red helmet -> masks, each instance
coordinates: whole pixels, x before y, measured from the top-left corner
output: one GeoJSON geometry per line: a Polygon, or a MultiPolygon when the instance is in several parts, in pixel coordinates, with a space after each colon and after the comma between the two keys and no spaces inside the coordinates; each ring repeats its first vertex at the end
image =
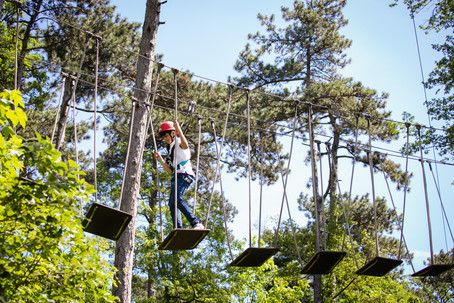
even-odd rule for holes
{"type": "Polygon", "coordinates": [[[159,134],[166,131],[175,131],[174,123],[171,121],[164,121],[159,128],[159,134]]]}

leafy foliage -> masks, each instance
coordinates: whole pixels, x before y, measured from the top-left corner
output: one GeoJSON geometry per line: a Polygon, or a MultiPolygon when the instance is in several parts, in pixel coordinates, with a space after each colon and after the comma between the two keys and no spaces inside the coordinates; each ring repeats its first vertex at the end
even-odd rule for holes
{"type": "Polygon", "coordinates": [[[441,54],[441,59],[436,62],[434,68],[430,73],[428,80],[423,84],[430,89],[435,89],[437,96],[432,99],[425,102],[429,115],[432,120],[440,122],[441,130],[432,128],[423,132],[422,139],[425,147],[436,147],[438,152],[447,160],[452,160],[454,156],[454,128],[453,119],[454,99],[453,95],[454,91],[454,36],[452,35],[454,27],[454,6],[451,0],[395,0],[392,5],[402,2],[406,5],[412,17],[416,14],[424,14],[429,12],[428,20],[425,24],[420,26],[428,36],[431,32],[440,33],[446,33],[445,40],[443,44],[433,44],[432,47],[441,54]]]}
{"type": "Polygon", "coordinates": [[[26,140],[14,134],[14,129],[19,123],[24,128],[27,118],[23,111],[23,105],[19,91],[8,92],[0,93],[0,122],[2,129],[0,136],[1,170],[0,181],[0,294],[7,302],[66,302],[69,297],[74,302],[114,302],[113,298],[109,293],[109,286],[113,281],[113,269],[102,257],[105,247],[92,238],[85,237],[78,214],[79,200],[87,198],[92,189],[84,180],[79,181],[80,172],[73,161],[69,161],[69,166],[61,161],[59,152],[54,149],[49,139],[44,139],[37,134],[35,139],[26,140]],[[25,165],[33,169],[28,178],[23,175],[25,165]]]}

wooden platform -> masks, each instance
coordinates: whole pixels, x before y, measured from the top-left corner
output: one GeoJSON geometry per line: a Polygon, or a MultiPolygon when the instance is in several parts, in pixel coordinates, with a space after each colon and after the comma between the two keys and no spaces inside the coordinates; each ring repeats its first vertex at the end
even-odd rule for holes
{"type": "Polygon", "coordinates": [[[402,260],[380,257],[377,256],[371,260],[361,268],[355,272],[359,275],[378,276],[383,276],[399,265],[403,262],[402,260]]]}
{"type": "Polygon", "coordinates": [[[330,273],[345,256],[348,253],[341,251],[340,252],[334,251],[318,251],[311,259],[303,268],[301,272],[303,274],[326,274],[330,273]]]}
{"type": "Polygon", "coordinates": [[[279,250],[278,248],[269,247],[263,248],[254,247],[250,247],[240,254],[235,260],[230,263],[230,266],[247,267],[257,267],[261,266],[279,250]]]}
{"type": "Polygon", "coordinates": [[[450,269],[454,268],[454,264],[433,264],[411,275],[415,277],[420,277],[435,276],[439,275],[450,269]]]}
{"type": "Polygon", "coordinates": [[[103,237],[116,241],[132,219],[132,215],[117,209],[109,207],[105,205],[97,203],[93,203],[82,221],[82,224],[84,231],[103,237]]]}
{"type": "Polygon", "coordinates": [[[210,231],[209,229],[173,229],[163,242],[159,245],[158,250],[188,250],[196,248],[197,246],[205,237],[210,231]]]}

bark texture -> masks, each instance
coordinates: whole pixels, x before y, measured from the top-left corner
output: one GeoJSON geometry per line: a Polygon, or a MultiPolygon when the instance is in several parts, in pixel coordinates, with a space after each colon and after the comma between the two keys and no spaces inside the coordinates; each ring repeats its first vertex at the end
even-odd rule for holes
{"type": "MultiPolygon", "coordinates": [[[[141,176],[143,147],[145,143],[146,121],[147,123],[147,112],[145,104],[141,102],[134,103],[135,109],[134,118],[131,122],[132,129],[129,150],[129,156],[126,165],[124,183],[120,209],[133,215],[133,218],[127,228],[117,242],[115,253],[115,265],[117,269],[117,285],[113,290],[113,294],[118,297],[118,302],[125,303],[131,303],[131,290],[136,218],[141,176]]],[[[156,39],[159,24],[160,0],[147,0],[140,49],[140,56],[138,59],[136,83],[134,97],[140,101],[146,101],[151,87],[156,39]]]]}

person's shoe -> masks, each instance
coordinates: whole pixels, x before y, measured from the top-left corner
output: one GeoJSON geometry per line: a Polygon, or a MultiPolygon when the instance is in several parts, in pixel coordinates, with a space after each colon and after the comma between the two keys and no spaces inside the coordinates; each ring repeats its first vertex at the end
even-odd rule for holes
{"type": "Polygon", "coordinates": [[[199,223],[197,223],[191,228],[194,229],[204,229],[204,228],[203,224],[199,223]]]}

